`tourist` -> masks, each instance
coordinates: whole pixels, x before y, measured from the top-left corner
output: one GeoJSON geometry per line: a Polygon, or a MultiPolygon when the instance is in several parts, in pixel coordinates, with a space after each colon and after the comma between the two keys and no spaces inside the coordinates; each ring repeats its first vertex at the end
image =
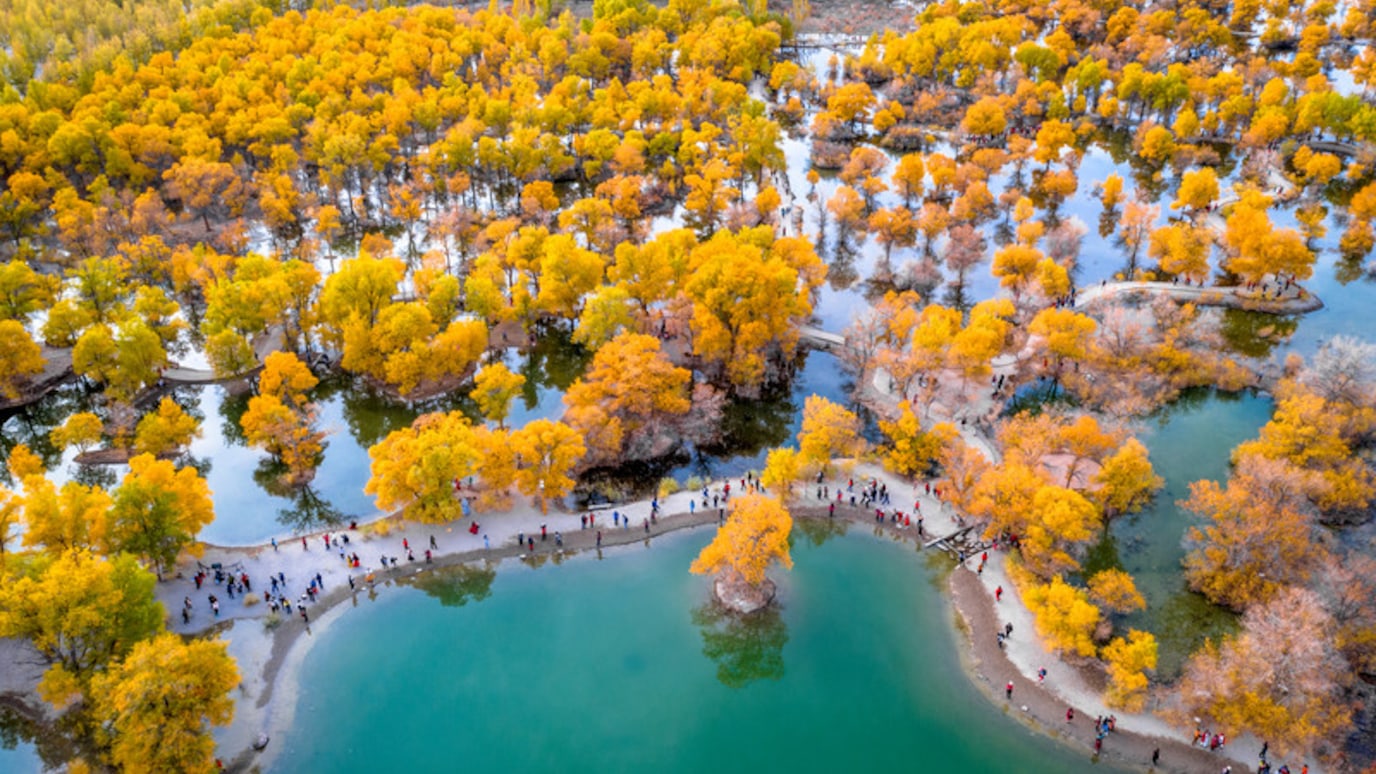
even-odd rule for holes
{"type": "Polygon", "coordinates": [[[1073,707],[1067,709],[1066,714],[1066,722],[1072,722],[1074,718],[1074,711],[1073,707]]]}
{"type": "Polygon", "coordinates": [[[1011,680],[1006,683],[1005,690],[1006,698],[1011,699],[1012,694],[1014,689],[1014,684],[1011,680]]]}
{"type": "Polygon", "coordinates": [[[1044,683],[1047,673],[1047,669],[1044,667],[1040,667],[1037,672],[1038,680],[1039,683],[1044,683]]]}
{"type": "Polygon", "coordinates": [[[1153,750],[1151,761],[1153,767],[1159,765],[1160,753],[1160,748],[1158,747],[1153,750]]]}
{"type": "Polygon", "coordinates": [[[996,602],[1000,602],[1002,594],[1003,594],[1003,590],[1001,585],[996,587],[995,594],[996,598],[996,602]]]}
{"type": "Polygon", "coordinates": [[[484,544],[484,548],[490,551],[490,544],[488,536],[485,533],[482,537],[484,544]]]}
{"type": "Polygon", "coordinates": [[[437,550],[437,541],[432,533],[429,537],[429,542],[431,550],[437,550]]]}
{"type": "Polygon", "coordinates": [[[274,536],[271,540],[271,544],[274,552],[278,552],[278,545],[274,536]]]}
{"type": "Polygon", "coordinates": [[[596,545],[600,550],[602,543],[602,534],[600,530],[596,534],[596,545]]]}
{"type": "Polygon", "coordinates": [[[1004,630],[1007,637],[1011,638],[1011,634],[1014,628],[1012,623],[1008,622],[1005,626],[1004,630]]]}

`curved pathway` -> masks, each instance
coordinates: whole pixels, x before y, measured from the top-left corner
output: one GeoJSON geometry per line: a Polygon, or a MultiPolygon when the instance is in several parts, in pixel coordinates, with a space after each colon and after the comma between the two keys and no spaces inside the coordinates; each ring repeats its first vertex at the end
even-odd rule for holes
{"type": "Polygon", "coordinates": [[[285,333],[281,326],[274,326],[266,331],[257,335],[253,343],[256,365],[242,373],[229,376],[219,376],[212,369],[189,368],[178,366],[165,369],[160,376],[166,381],[184,384],[207,384],[241,377],[251,373],[262,365],[269,354],[284,349],[285,333]]]}
{"type": "Polygon", "coordinates": [[[1323,302],[1316,296],[1297,286],[1276,298],[1264,298],[1263,294],[1246,290],[1241,285],[1232,287],[1183,285],[1167,282],[1126,281],[1090,286],[1077,291],[1076,308],[1083,308],[1105,299],[1136,294],[1164,296],[1182,303],[1192,303],[1202,306],[1218,306],[1264,312],[1274,314],[1294,314],[1315,311],[1323,307],[1323,302]]]}

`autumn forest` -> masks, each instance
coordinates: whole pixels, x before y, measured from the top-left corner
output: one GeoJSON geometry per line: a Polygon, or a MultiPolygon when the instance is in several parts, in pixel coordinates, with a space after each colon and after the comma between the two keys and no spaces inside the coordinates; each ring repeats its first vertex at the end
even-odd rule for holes
{"type": "Polygon", "coordinates": [[[158,590],[195,572],[203,528],[229,515],[189,451],[208,427],[188,394],[215,383],[243,398],[224,435],[267,460],[256,477],[274,492],[310,492],[340,430],[322,418],[322,391],[345,380],[410,413],[361,443],[371,464],[356,482],[374,506],[356,519],[448,525],[478,513],[491,525],[520,507],[574,515],[590,495],[628,501],[713,485],[696,477],[609,486],[619,471],[721,446],[735,417],[788,392],[810,350],[828,349],[848,374],[844,399],[811,396],[796,407],[798,427],[742,453],[761,490],[740,501],[692,570],[762,584],[767,567],[789,567],[789,525],[824,511],[806,503],[811,483],[868,464],[939,496],[976,538],[1007,548],[1008,594],[1030,610],[1045,649],[1095,677],[1107,707],[1162,718],[1185,736],[1200,723],[1345,772],[1373,767],[1370,716],[1376,672],[1376,469],[1376,347],[1351,320],[1308,347],[1287,340],[1307,314],[1335,316],[1317,285],[1369,296],[1376,236],[1376,4],[1371,0],[1017,0],[920,2],[892,26],[837,0],[615,0],[450,4],[316,0],[5,0],[0,18],[0,419],[44,428],[27,436],[3,424],[7,464],[0,487],[0,636],[28,642],[44,663],[31,697],[6,694],[59,737],[69,771],[212,771],[219,756],[210,729],[230,722],[242,673],[213,629],[180,635],[158,590]],[[1086,560],[1111,527],[1167,496],[1192,514],[1176,573],[1224,621],[1172,673],[1159,673],[1157,636],[1123,622],[1147,604],[1130,573],[1086,560]],[[1257,435],[1232,450],[1228,477],[1168,495],[1138,432],[1162,408],[1202,392],[1265,394],[1274,408],[1257,435]],[[512,414],[534,379],[506,356],[553,340],[577,363],[546,415],[512,414]],[[35,416],[73,390],[76,403],[35,416]]]}

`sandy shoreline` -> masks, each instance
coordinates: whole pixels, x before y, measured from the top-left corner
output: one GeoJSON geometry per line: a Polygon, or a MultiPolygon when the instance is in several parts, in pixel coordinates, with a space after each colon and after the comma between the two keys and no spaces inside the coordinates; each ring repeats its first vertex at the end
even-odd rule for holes
{"type": "MultiPolygon", "coordinates": [[[[1216,772],[1230,764],[1236,772],[1250,772],[1248,750],[1240,749],[1240,743],[1231,743],[1219,752],[1212,752],[1187,743],[1185,733],[1165,738],[1120,727],[1105,738],[1100,754],[1094,751],[1096,713],[1055,693],[1052,683],[1039,684],[1035,677],[1024,674],[997,644],[996,633],[1005,621],[993,598],[974,571],[958,566],[950,575],[948,585],[962,640],[961,656],[972,683],[987,698],[1013,718],[1075,750],[1083,752],[1089,762],[1100,761],[1146,771],[1179,773],[1216,772]],[[1005,698],[1004,689],[1010,680],[1014,685],[1012,700],[1005,698]],[[1152,752],[1160,749],[1160,765],[1151,767],[1152,752]],[[1075,718],[1067,723],[1066,709],[1075,706],[1075,718]]],[[[1013,640],[1033,635],[1014,629],[1013,640]]]]}

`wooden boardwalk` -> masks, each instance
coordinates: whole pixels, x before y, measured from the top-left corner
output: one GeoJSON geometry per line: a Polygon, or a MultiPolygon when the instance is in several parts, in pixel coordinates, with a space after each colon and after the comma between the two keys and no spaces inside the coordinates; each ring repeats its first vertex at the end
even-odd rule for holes
{"type": "Polygon", "coordinates": [[[838,351],[844,348],[846,343],[844,336],[807,325],[800,327],[798,332],[802,341],[819,349],[824,349],[830,351],[838,351]]]}

